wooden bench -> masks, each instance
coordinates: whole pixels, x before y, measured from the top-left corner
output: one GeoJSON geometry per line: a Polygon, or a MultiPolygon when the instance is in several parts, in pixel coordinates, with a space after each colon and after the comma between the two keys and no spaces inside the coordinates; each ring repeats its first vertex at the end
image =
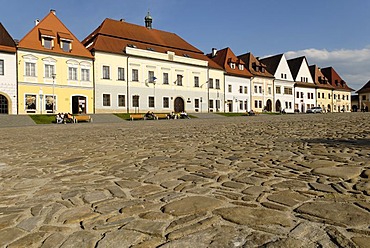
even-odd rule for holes
{"type": "Polygon", "coordinates": [[[168,114],[155,114],[156,116],[157,121],[159,119],[169,119],[169,118],[168,114]]]}
{"type": "Polygon", "coordinates": [[[83,121],[92,122],[92,120],[91,116],[87,115],[77,115],[75,116],[74,117],[74,122],[77,123],[83,121]]]}
{"type": "Polygon", "coordinates": [[[130,114],[130,118],[132,122],[134,120],[137,119],[144,119],[144,115],[142,114],[130,114]]]}

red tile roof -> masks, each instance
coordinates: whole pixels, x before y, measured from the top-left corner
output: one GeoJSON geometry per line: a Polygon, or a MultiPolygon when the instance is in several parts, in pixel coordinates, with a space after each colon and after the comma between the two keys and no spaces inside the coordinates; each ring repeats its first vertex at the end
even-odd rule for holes
{"type": "Polygon", "coordinates": [[[335,89],[328,81],[328,79],[323,75],[321,71],[317,65],[310,65],[309,68],[311,75],[314,81],[314,84],[319,88],[332,90],[335,89]]]}
{"type": "Polygon", "coordinates": [[[18,47],[22,49],[27,49],[49,53],[53,53],[65,55],[75,56],[87,58],[94,58],[91,54],[82,44],[68,29],[57,17],[53,12],[51,12],[32,29],[28,34],[19,41],[18,47]],[[68,37],[68,39],[72,41],[72,50],[69,52],[64,51],[59,44],[59,38],[64,38],[64,37],[68,37]],[[42,46],[41,36],[53,37],[54,41],[54,46],[51,50],[42,46]],[[58,34],[62,34],[62,37],[58,34]]]}
{"type": "Polygon", "coordinates": [[[273,76],[270,72],[268,72],[266,65],[259,61],[251,52],[247,53],[239,56],[237,57],[242,60],[246,63],[246,66],[251,74],[255,76],[266,77],[270,78],[274,78],[274,74],[273,76]],[[258,72],[255,68],[257,67],[260,68],[264,68],[264,69],[263,73],[259,68],[258,72]]]}
{"type": "Polygon", "coordinates": [[[335,89],[336,90],[350,91],[354,91],[353,89],[349,87],[346,83],[339,75],[334,69],[333,67],[327,67],[321,69],[322,74],[324,74],[326,78],[327,78],[329,82],[335,89]]]}
{"type": "Polygon", "coordinates": [[[221,70],[222,68],[210,59],[201,51],[184,40],[176,34],[155,29],[150,29],[143,26],[127,23],[128,22],[114,20],[107,18],[103,22],[98,28],[85,38],[82,42],[90,51],[99,51],[120,54],[125,54],[125,48],[129,46],[145,50],[149,50],[162,53],[166,53],[169,51],[174,52],[176,55],[188,57],[196,59],[205,60],[209,62],[209,66],[221,70]]]}
{"type": "Polygon", "coordinates": [[[16,52],[16,45],[14,41],[3,25],[0,22],[0,51],[14,53],[16,52]]]}
{"type": "Polygon", "coordinates": [[[240,59],[233,53],[231,49],[227,47],[221,50],[217,51],[216,55],[212,58],[212,54],[208,54],[207,56],[214,61],[219,65],[225,70],[227,74],[232,75],[250,78],[254,76],[250,73],[245,65],[245,62],[240,59]],[[231,69],[230,63],[235,63],[235,69],[231,69]],[[243,70],[239,70],[239,65],[243,65],[243,70]]]}

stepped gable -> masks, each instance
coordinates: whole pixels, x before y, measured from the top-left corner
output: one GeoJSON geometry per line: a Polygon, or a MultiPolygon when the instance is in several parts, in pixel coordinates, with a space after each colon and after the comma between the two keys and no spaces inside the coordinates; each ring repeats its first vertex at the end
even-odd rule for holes
{"type": "Polygon", "coordinates": [[[16,45],[13,39],[2,24],[1,22],[0,25],[0,51],[5,52],[15,53],[16,51],[16,45]]]}
{"type": "Polygon", "coordinates": [[[253,74],[251,75],[265,77],[274,78],[274,75],[273,75],[269,72],[268,71],[265,64],[261,63],[250,51],[249,53],[243,54],[238,56],[238,58],[245,62],[247,69],[253,74]]]}
{"type": "Polygon", "coordinates": [[[359,90],[355,92],[359,94],[360,93],[369,93],[370,91],[370,80],[359,90]]]}
{"type": "Polygon", "coordinates": [[[325,76],[332,87],[333,86],[336,90],[351,91],[355,91],[347,85],[347,84],[339,75],[334,69],[333,67],[325,67],[327,68],[322,68],[321,71],[325,76]]]}
{"type": "Polygon", "coordinates": [[[266,57],[262,59],[260,59],[260,62],[266,65],[268,71],[273,75],[275,75],[277,69],[283,56],[283,54],[277,54],[279,55],[269,56],[271,57],[266,57]]]}
{"type": "Polygon", "coordinates": [[[20,41],[18,45],[19,48],[26,49],[34,50],[47,53],[55,53],[63,55],[75,56],[89,58],[94,58],[91,54],[73,34],[57,17],[53,9],[50,13],[35,26],[31,30],[30,32],[23,37],[20,41]],[[42,43],[42,36],[46,36],[53,39],[54,45],[51,49],[45,48],[42,43]],[[70,41],[72,45],[72,49],[68,52],[63,50],[60,45],[60,39],[66,39],[70,41]]]}
{"type": "Polygon", "coordinates": [[[313,65],[309,66],[310,73],[314,81],[314,84],[319,88],[332,90],[335,89],[330,83],[329,85],[328,79],[322,73],[320,69],[317,65],[313,65]]]}
{"type": "Polygon", "coordinates": [[[232,51],[229,47],[227,47],[216,52],[215,56],[212,56],[212,54],[207,54],[207,57],[213,60],[225,70],[227,74],[241,77],[245,77],[250,78],[254,76],[250,73],[245,65],[245,62],[237,57],[232,51]],[[231,66],[231,63],[235,63],[235,67],[234,70],[231,66]],[[240,70],[239,65],[243,65],[243,70],[240,70]]]}
{"type": "Polygon", "coordinates": [[[209,62],[209,66],[218,69],[223,69],[211,60],[201,51],[187,42],[176,34],[125,22],[126,21],[120,21],[107,18],[102,22],[100,26],[84,39],[82,42],[90,51],[98,51],[125,55],[125,48],[128,47],[162,53],[173,52],[178,56],[180,56],[202,60],[205,60],[209,62]]]}

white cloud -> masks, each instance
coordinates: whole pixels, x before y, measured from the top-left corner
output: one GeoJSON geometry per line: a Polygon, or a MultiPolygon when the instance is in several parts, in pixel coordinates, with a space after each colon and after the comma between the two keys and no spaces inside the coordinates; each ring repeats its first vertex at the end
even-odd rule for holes
{"type": "Polygon", "coordinates": [[[347,83],[351,87],[356,90],[360,89],[364,84],[370,80],[370,46],[357,50],[347,50],[343,49],[339,50],[329,51],[325,49],[321,50],[315,49],[308,49],[296,51],[290,51],[285,53],[287,59],[295,58],[301,56],[306,56],[308,61],[309,65],[315,64],[322,68],[327,67],[333,67],[336,71],[347,83]]]}

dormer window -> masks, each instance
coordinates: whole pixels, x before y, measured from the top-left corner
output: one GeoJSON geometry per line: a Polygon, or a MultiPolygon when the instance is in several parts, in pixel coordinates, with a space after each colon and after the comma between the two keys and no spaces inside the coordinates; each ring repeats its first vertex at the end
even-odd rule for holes
{"type": "Polygon", "coordinates": [[[263,67],[261,67],[261,72],[264,73],[265,72],[265,68],[263,67]]]}
{"type": "Polygon", "coordinates": [[[43,29],[39,29],[39,34],[40,32],[42,46],[47,49],[53,49],[54,45],[54,40],[55,36],[53,32],[51,30],[43,29]]]}
{"type": "Polygon", "coordinates": [[[72,49],[72,43],[73,39],[71,35],[67,33],[64,33],[58,32],[58,37],[60,45],[60,48],[65,52],[70,52],[72,49]]]}
{"type": "Polygon", "coordinates": [[[53,43],[52,45],[53,41],[52,43],[53,40],[52,39],[48,37],[44,37],[43,40],[43,44],[44,48],[51,49],[53,48],[53,43]]]}
{"type": "Polygon", "coordinates": [[[259,72],[260,69],[259,66],[255,66],[255,71],[258,72],[259,72]]]}
{"type": "Polygon", "coordinates": [[[239,64],[239,70],[244,70],[244,65],[243,64],[239,64]]]}
{"type": "Polygon", "coordinates": [[[235,63],[231,62],[230,65],[231,69],[235,69],[236,67],[235,63]]]}

